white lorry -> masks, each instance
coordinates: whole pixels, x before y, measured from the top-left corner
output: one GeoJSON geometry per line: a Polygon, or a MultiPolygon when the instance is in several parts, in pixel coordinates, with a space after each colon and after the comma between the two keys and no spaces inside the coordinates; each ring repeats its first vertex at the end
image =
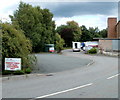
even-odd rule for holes
{"type": "Polygon", "coordinates": [[[72,42],[72,46],[73,52],[77,51],[75,52],[80,52],[81,48],[81,43],[79,42],[72,42]]]}

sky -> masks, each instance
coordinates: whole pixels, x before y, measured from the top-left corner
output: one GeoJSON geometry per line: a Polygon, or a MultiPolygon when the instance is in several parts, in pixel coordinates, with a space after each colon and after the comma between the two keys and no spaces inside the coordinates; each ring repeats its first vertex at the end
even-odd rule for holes
{"type": "MultiPolygon", "coordinates": [[[[74,2],[69,0],[65,1],[55,0],[50,1],[44,0],[24,0],[23,2],[31,4],[33,6],[39,6],[44,9],[45,8],[49,9],[54,15],[53,20],[55,20],[56,26],[65,25],[67,21],[72,21],[72,20],[76,21],[79,25],[80,26],[85,25],[87,28],[92,27],[97,27],[101,30],[107,28],[107,18],[110,17],[118,17],[118,8],[120,8],[120,6],[118,6],[118,1],[111,0],[113,1],[101,1],[103,0],[97,2],[93,0],[94,1],[84,0],[84,2],[79,0],[74,0],[74,2]]],[[[19,2],[23,0],[2,0],[0,4],[0,18],[3,22],[7,21],[10,22],[10,20],[9,15],[13,15],[14,11],[18,9],[19,3],[19,2]]],[[[119,17],[120,19],[120,16],[119,17]]]]}

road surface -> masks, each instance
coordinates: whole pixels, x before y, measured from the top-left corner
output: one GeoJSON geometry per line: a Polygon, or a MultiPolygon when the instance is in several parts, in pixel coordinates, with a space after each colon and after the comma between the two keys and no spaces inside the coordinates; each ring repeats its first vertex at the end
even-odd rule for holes
{"type": "Polygon", "coordinates": [[[73,56],[73,57],[66,56],[58,54],[37,54],[34,56],[36,56],[38,61],[37,63],[37,67],[35,67],[35,71],[34,69],[33,73],[53,73],[65,71],[70,70],[77,68],[79,68],[83,67],[87,65],[91,62],[92,62],[92,60],[85,58],[86,59],[82,58],[77,58],[73,56]]]}
{"type": "Polygon", "coordinates": [[[2,86],[3,91],[2,89],[3,95],[2,93],[3,98],[27,98],[27,100],[31,100],[28,98],[32,98],[32,100],[36,100],[40,98],[118,98],[118,58],[112,57],[102,56],[86,55],[82,53],[72,52],[70,51],[72,50],[65,50],[62,54],[72,58],[73,57],[75,57],[79,59],[87,59],[92,60],[95,62],[94,63],[88,66],[82,67],[78,67],[74,69],[72,68],[71,70],[67,70],[60,72],[53,73],[53,75],[51,76],[35,76],[22,79],[12,79],[3,81],[2,86]]]}

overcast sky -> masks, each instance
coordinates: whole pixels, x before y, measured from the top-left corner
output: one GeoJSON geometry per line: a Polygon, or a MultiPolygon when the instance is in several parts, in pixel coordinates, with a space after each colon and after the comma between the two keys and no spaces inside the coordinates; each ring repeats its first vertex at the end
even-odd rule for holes
{"type": "MultiPolygon", "coordinates": [[[[45,8],[50,9],[50,10],[54,15],[53,21],[54,19],[56,23],[56,26],[60,26],[62,24],[66,24],[67,21],[69,21],[73,20],[79,23],[80,27],[81,25],[85,25],[87,28],[92,27],[98,27],[100,29],[105,29],[107,26],[107,18],[110,17],[118,17],[118,2],[42,2],[35,0],[37,1],[30,0],[32,1],[28,0],[26,1],[22,1],[28,3],[34,6],[40,6],[41,8],[45,8]]],[[[8,16],[13,14],[13,13],[18,7],[20,0],[10,0],[10,2],[7,1],[9,0],[2,0],[0,4],[0,16],[3,21],[8,21],[10,20],[8,16]]]]}

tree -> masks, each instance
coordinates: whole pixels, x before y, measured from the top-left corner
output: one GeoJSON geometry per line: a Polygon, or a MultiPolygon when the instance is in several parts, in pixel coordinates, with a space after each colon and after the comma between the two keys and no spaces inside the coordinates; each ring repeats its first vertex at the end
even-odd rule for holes
{"type": "Polygon", "coordinates": [[[4,59],[7,58],[21,58],[22,60],[22,68],[25,67],[29,67],[30,65],[31,60],[29,59],[29,55],[32,50],[31,46],[32,47],[30,40],[25,37],[25,35],[24,35],[22,30],[18,30],[12,25],[8,23],[1,23],[2,29],[2,56],[3,70],[4,68],[4,59]]]}
{"type": "Polygon", "coordinates": [[[63,38],[65,41],[65,45],[69,47],[70,45],[71,47],[71,42],[73,41],[73,37],[72,30],[66,25],[62,25],[58,27],[57,26],[57,31],[60,35],[62,39],[63,38]]]}
{"type": "Polygon", "coordinates": [[[67,47],[71,47],[72,43],[72,41],[79,41],[80,39],[81,33],[81,29],[78,24],[77,22],[73,21],[69,21],[68,20],[67,25],[62,25],[56,28],[58,29],[56,31],[60,34],[61,38],[63,38],[65,41],[65,43],[67,47]]]}
{"type": "Polygon", "coordinates": [[[45,44],[54,43],[55,35],[55,24],[53,20],[52,22],[53,14],[47,9],[42,9],[38,6],[34,7],[31,7],[33,6],[22,2],[20,2],[18,9],[19,10],[16,10],[13,16],[10,16],[12,22],[15,26],[17,24],[20,28],[21,29],[24,31],[25,36],[29,38],[32,42],[32,43],[33,52],[37,52],[45,50],[44,49],[45,44]]]}
{"type": "Polygon", "coordinates": [[[91,41],[93,38],[97,38],[100,37],[99,31],[98,27],[92,28],[94,27],[89,27],[89,31],[91,35],[92,39],[91,37],[91,41]]]}
{"type": "Polygon", "coordinates": [[[73,36],[73,41],[77,41],[76,42],[80,40],[81,33],[82,35],[81,29],[78,24],[77,22],[73,21],[68,21],[67,24],[70,28],[72,32],[73,36]]]}
{"type": "Polygon", "coordinates": [[[55,48],[59,54],[59,51],[60,53],[63,48],[64,43],[65,45],[64,40],[65,39],[62,39],[60,35],[57,33],[56,32],[56,37],[55,48]]]}
{"type": "Polygon", "coordinates": [[[102,38],[106,38],[107,36],[107,29],[102,29],[104,30],[99,31],[99,33],[101,37],[102,38]]]}
{"type": "Polygon", "coordinates": [[[92,41],[94,37],[95,38],[106,38],[107,36],[107,29],[104,29],[100,31],[98,28],[99,27],[92,28],[94,27],[89,27],[89,29],[85,28],[87,27],[83,25],[81,27],[82,34],[80,40],[80,41],[84,42],[88,41],[92,41]]]}
{"type": "Polygon", "coordinates": [[[92,36],[87,28],[83,25],[81,27],[82,34],[80,40],[82,42],[90,41],[92,38],[92,36]]]}

